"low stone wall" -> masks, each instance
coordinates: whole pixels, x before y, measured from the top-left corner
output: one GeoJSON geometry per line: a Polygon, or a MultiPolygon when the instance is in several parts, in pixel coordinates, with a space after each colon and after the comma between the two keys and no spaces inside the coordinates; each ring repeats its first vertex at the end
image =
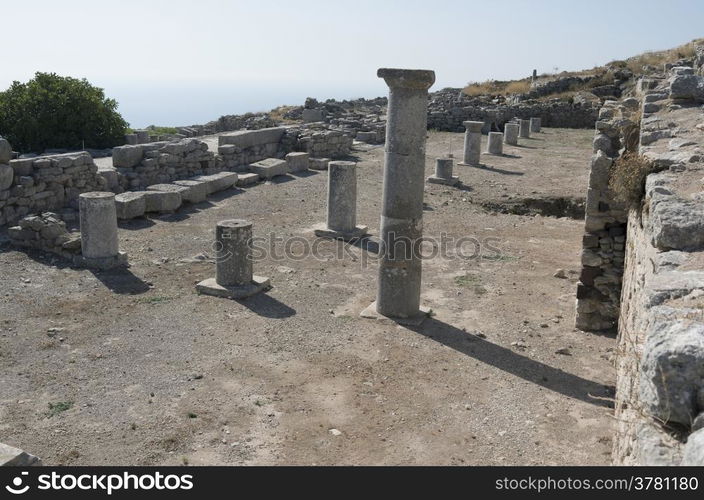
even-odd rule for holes
{"type": "MultiPolygon", "coordinates": [[[[83,192],[104,190],[106,182],[99,173],[89,153],[81,152],[13,160],[9,160],[9,155],[0,156],[0,225],[11,224],[28,214],[38,213],[48,210],[57,210],[67,206],[77,208],[78,196],[83,192]]],[[[0,138],[0,142],[8,142],[0,138]]]]}
{"type": "Polygon", "coordinates": [[[205,142],[195,139],[184,139],[179,141],[169,142],[158,142],[135,145],[127,145],[113,148],[113,166],[117,172],[117,181],[122,190],[143,188],[152,184],[166,183],[171,181],[193,177],[198,175],[215,173],[222,170],[222,165],[212,152],[208,151],[208,146],[205,142]]]}
{"type": "Polygon", "coordinates": [[[624,271],[627,215],[625,204],[617,201],[608,186],[613,167],[622,150],[628,147],[632,148],[636,146],[627,142],[637,129],[638,100],[631,98],[621,102],[607,101],[599,113],[594,141],[585,211],[585,231],[581,256],[582,267],[577,290],[576,317],[576,327],[586,331],[615,330],[619,318],[622,277],[624,271]]]}
{"type": "Polygon", "coordinates": [[[599,106],[588,103],[571,103],[567,101],[558,99],[546,102],[530,101],[513,104],[491,104],[482,99],[469,97],[463,94],[460,89],[447,89],[432,94],[428,109],[428,128],[444,131],[461,132],[465,131],[463,121],[484,121],[486,125],[483,132],[503,130],[504,124],[515,118],[528,119],[532,117],[540,117],[542,126],[549,127],[576,128],[589,128],[593,127],[598,117],[599,106]]]}
{"type": "Polygon", "coordinates": [[[242,170],[248,165],[267,158],[282,158],[294,148],[295,136],[287,133],[287,129],[283,127],[273,127],[256,130],[243,130],[228,134],[221,135],[218,139],[219,143],[218,152],[221,155],[226,168],[242,170]]]}
{"type": "Polygon", "coordinates": [[[59,214],[48,212],[38,215],[27,216],[19,220],[19,225],[8,228],[8,235],[12,244],[16,246],[50,252],[70,260],[81,253],[81,243],[80,232],[69,232],[64,221],[59,214]]]}
{"type": "Polygon", "coordinates": [[[295,150],[309,153],[313,158],[341,158],[346,156],[350,153],[353,142],[352,136],[338,130],[323,129],[319,130],[307,128],[300,131],[297,135],[295,150]]]}
{"type": "Polygon", "coordinates": [[[277,127],[258,130],[245,130],[219,136],[219,143],[218,152],[222,157],[225,168],[241,171],[246,170],[247,165],[269,158],[284,158],[288,153],[296,151],[308,153],[313,158],[338,158],[346,156],[350,153],[353,141],[351,136],[339,130],[330,129],[324,126],[318,127],[277,127]]]}
{"type": "MultiPolygon", "coordinates": [[[[622,293],[616,366],[617,370],[616,419],[618,429],[613,451],[615,464],[660,465],[704,465],[704,259],[704,197],[701,192],[701,180],[704,173],[703,135],[704,122],[700,106],[692,99],[671,99],[680,71],[674,68],[670,80],[660,80],[660,85],[644,91],[640,152],[662,171],[648,175],[642,205],[629,211],[625,272],[622,293]]],[[[704,85],[704,78],[700,77],[699,84],[704,85]]]]}

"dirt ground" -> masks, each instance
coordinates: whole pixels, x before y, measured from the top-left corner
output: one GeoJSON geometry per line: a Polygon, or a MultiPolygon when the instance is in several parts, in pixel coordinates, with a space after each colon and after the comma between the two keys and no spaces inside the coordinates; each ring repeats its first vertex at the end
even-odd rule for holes
{"type": "MultiPolygon", "coordinates": [[[[484,168],[457,167],[463,187],[426,186],[425,236],[471,237],[482,243],[479,253],[469,243],[460,259],[455,248],[424,262],[422,300],[434,313],[422,326],[408,328],[359,318],[359,312],[374,300],[377,268],[373,253],[359,247],[314,238],[310,227],[326,219],[326,172],[314,172],[244,189],[232,189],[174,214],[120,224],[120,244],[132,262],[129,271],[95,272],[73,269],[55,257],[0,247],[0,371],[0,441],[25,449],[52,465],[353,464],[557,465],[610,463],[614,339],[574,330],[574,304],[583,222],[576,219],[504,214],[481,206],[526,197],[584,197],[593,131],[546,129],[521,147],[506,147],[504,157],[483,156],[484,168]],[[272,278],[271,291],[239,302],[195,294],[194,283],[214,275],[214,264],[208,259],[216,221],[229,218],[252,219],[256,236],[294,238],[288,250],[295,255],[318,240],[318,257],[286,257],[283,240],[275,245],[278,257],[269,255],[255,264],[255,273],[272,278]],[[567,278],[552,276],[562,268],[567,278]]],[[[359,160],[358,221],[378,235],[384,147],[358,146],[353,155],[359,160]]],[[[427,175],[432,173],[435,157],[450,151],[461,157],[462,134],[431,132],[428,141],[427,175]]]]}

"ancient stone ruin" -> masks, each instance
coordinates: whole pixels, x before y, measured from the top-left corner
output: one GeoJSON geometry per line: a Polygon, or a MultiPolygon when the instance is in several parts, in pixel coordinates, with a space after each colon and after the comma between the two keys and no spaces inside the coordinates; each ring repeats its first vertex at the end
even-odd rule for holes
{"type": "Polygon", "coordinates": [[[132,133],[104,159],[84,151],[16,158],[8,141],[0,137],[0,262],[7,267],[6,317],[0,319],[0,360],[16,374],[2,391],[3,400],[18,402],[7,414],[7,443],[0,445],[0,465],[41,465],[40,455],[45,463],[99,463],[108,447],[127,462],[144,446],[138,464],[270,463],[351,460],[378,445],[396,463],[411,463],[408,450],[439,442],[431,460],[446,463],[502,463],[495,447],[509,442],[509,462],[539,464],[544,458],[523,459],[547,442],[558,450],[548,462],[575,461],[629,465],[703,465],[704,459],[704,196],[701,189],[704,157],[704,45],[691,57],[648,71],[629,86],[633,73],[611,71],[609,81],[557,103],[541,98],[586,84],[594,77],[570,75],[544,82],[534,70],[524,93],[510,97],[472,97],[453,88],[429,92],[436,80],[433,70],[381,68],[376,75],[388,85],[388,98],[320,102],[313,98],[279,113],[230,114],[208,124],[180,127],[177,134],[132,133]]]}

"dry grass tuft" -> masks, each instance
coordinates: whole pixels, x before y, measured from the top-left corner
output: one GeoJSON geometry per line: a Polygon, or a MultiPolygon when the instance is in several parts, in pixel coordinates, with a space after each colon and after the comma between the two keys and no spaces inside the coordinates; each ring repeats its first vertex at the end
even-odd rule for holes
{"type": "Polygon", "coordinates": [[[645,183],[647,175],[656,171],[653,163],[643,156],[635,152],[627,152],[616,160],[610,175],[609,186],[615,198],[633,208],[638,207],[644,195],[645,187],[645,183]]]}
{"type": "Polygon", "coordinates": [[[507,81],[488,80],[484,82],[477,82],[471,83],[464,88],[463,91],[468,96],[473,97],[491,95],[502,95],[504,96],[512,94],[527,93],[530,89],[530,79],[523,79],[525,80],[507,81]]]}

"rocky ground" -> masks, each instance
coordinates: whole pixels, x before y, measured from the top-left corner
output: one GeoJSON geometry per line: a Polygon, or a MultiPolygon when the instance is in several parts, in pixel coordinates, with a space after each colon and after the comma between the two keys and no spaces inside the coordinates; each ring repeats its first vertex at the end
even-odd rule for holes
{"type": "MultiPolygon", "coordinates": [[[[359,247],[323,240],[317,258],[267,257],[255,264],[255,273],[272,278],[274,288],[267,293],[239,302],[196,295],[194,283],[214,275],[214,264],[207,259],[216,221],[228,218],[252,219],[257,236],[296,237],[288,251],[296,255],[316,241],[310,227],[325,220],[326,172],[315,172],[241,190],[229,190],[174,215],[132,221],[120,227],[120,242],[132,264],[128,272],[94,272],[72,269],[54,257],[0,247],[3,284],[0,294],[0,440],[41,456],[47,464],[575,464],[607,464],[612,432],[613,338],[574,331],[574,297],[583,222],[576,219],[502,213],[507,203],[528,198],[584,197],[593,131],[546,129],[521,147],[506,147],[507,157],[484,157],[485,168],[458,167],[462,188],[426,187],[425,235],[436,238],[473,237],[482,244],[477,253],[468,239],[460,259],[454,246],[424,263],[423,301],[434,313],[421,327],[408,328],[361,319],[358,313],[375,298],[375,255],[359,247]]],[[[359,161],[359,221],[378,234],[384,148],[359,145],[353,153],[359,161]]],[[[432,174],[435,156],[449,152],[461,157],[462,134],[430,133],[426,173],[432,174]]],[[[278,256],[286,254],[283,241],[275,245],[278,256]]]]}

